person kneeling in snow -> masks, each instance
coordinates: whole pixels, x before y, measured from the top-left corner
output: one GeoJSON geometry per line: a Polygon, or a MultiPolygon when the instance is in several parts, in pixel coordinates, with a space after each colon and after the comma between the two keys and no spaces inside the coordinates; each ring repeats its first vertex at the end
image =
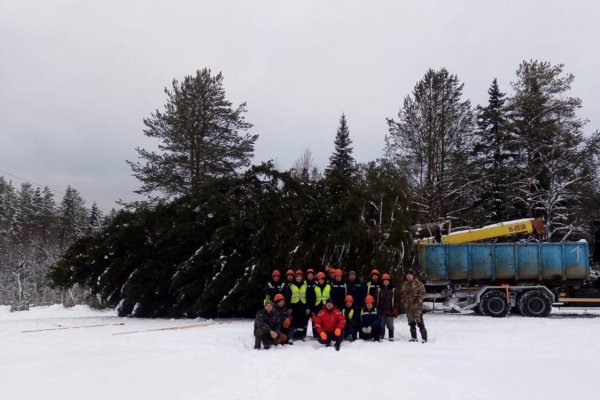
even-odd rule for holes
{"type": "Polygon", "coordinates": [[[273,302],[270,300],[265,300],[264,308],[257,312],[255,321],[254,323],[255,349],[260,350],[262,344],[267,351],[272,345],[279,343],[279,317],[276,311],[273,310],[273,302]]]}
{"type": "Polygon", "coordinates": [[[286,306],[286,302],[285,298],[283,294],[277,294],[274,298],[275,304],[275,308],[274,312],[278,315],[279,319],[279,336],[280,344],[293,344],[292,340],[292,336],[294,331],[294,327],[292,325],[292,311],[286,306]]]}
{"type": "Polygon", "coordinates": [[[364,340],[372,340],[379,342],[381,334],[381,317],[374,305],[374,297],[368,294],[365,299],[365,307],[361,310],[360,317],[360,326],[359,337],[364,340]]]}
{"type": "Polygon", "coordinates": [[[318,337],[319,342],[328,346],[330,346],[332,341],[335,341],[335,347],[336,351],[339,351],[343,337],[343,332],[346,322],[342,313],[336,308],[332,299],[328,298],[326,301],[325,307],[318,313],[315,319],[315,327],[319,336],[318,337]]]}
{"type": "Polygon", "coordinates": [[[346,325],[344,331],[344,340],[352,341],[356,340],[359,328],[360,318],[360,311],[358,307],[354,305],[354,299],[352,295],[347,295],[344,300],[345,302],[345,306],[342,311],[346,321],[346,325]]]}

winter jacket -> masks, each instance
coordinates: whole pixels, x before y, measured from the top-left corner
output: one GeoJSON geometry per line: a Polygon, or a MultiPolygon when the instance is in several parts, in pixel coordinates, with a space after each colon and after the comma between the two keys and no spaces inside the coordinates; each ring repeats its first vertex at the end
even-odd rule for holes
{"type": "Polygon", "coordinates": [[[418,311],[422,310],[423,305],[423,301],[426,295],[425,286],[415,277],[412,282],[406,281],[404,283],[401,290],[401,295],[402,301],[404,306],[407,311],[418,311]]]}
{"type": "Polygon", "coordinates": [[[265,296],[264,301],[271,300],[272,302],[276,294],[282,293],[284,287],[284,283],[280,281],[280,282],[276,283],[271,280],[272,281],[269,281],[265,287],[265,296]]]}
{"type": "Polygon", "coordinates": [[[366,327],[370,327],[374,329],[381,327],[381,316],[376,308],[372,308],[370,311],[365,308],[363,308],[360,313],[360,328],[366,327]]]}
{"type": "Polygon", "coordinates": [[[279,314],[274,309],[269,313],[263,308],[257,312],[254,324],[255,331],[259,330],[265,333],[273,330],[279,332],[280,323],[279,314]]]}
{"type": "Polygon", "coordinates": [[[343,282],[334,282],[330,284],[331,287],[330,296],[333,300],[335,305],[338,309],[342,309],[345,303],[344,299],[347,294],[347,285],[343,282]]]}
{"type": "Polygon", "coordinates": [[[385,316],[397,316],[400,298],[399,293],[390,283],[387,288],[384,286],[380,289],[379,293],[378,310],[385,316]]]}
{"type": "Polygon", "coordinates": [[[291,324],[292,316],[292,310],[285,306],[283,307],[275,306],[273,310],[273,311],[277,313],[279,322],[279,326],[281,326],[287,318],[289,318],[291,324]]]}
{"type": "Polygon", "coordinates": [[[346,283],[348,291],[348,294],[353,296],[354,301],[354,305],[361,309],[364,305],[364,300],[366,296],[365,288],[365,284],[359,279],[355,279],[353,282],[349,280],[346,283]]]}
{"type": "Polygon", "coordinates": [[[315,327],[320,335],[322,332],[329,333],[333,333],[337,329],[343,330],[346,324],[346,321],[341,311],[335,307],[331,311],[324,308],[318,313],[315,319],[315,327]]]}
{"type": "Polygon", "coordinates": [[[291,296],[292,296],[291,287],[292,283],[286,281],[282,290],[282,294],[283,294],[286,300],[286,304],[290,304],[291,296]]]}
{"type": "Polygon", "coordinates": [[[353,305],[352,307],[348,308],[343,308],[342,313],[344,315],[346,322],[346,326],[350,326],[354,327],[355,332],[358,328],[360,323],[360,308],[357,308],[359,307],[353,305]]]}

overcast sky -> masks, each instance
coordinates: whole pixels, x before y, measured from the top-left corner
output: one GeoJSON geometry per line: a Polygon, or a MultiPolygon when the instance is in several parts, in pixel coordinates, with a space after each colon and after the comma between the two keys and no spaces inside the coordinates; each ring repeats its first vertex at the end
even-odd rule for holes
{"type": "Polygon", "coordinates": [[[590,120],[586,133],[600,128],[600,37],[598,30],[600,3],[593,1],[352,1],[348,0],[278,1],[33,1],[0,0],[0,173],[20,184],[10,173],[61,191],[69,184],[78,189],[89,204],[95,200],[108,211],[117,199],[134,200],[133,190],[139,186],[125,160],[136,160],[135,146],[152,147],[142,132],[142,119],[165,104],[164,87],[204,67],[223,72],[227,96],[235,105],[247,101],[247,120],[255,125],[252,132],[260,135],[255,152],[255,162],[275,159],[281,168],[288,168],[309,147],[321,169],[326,165],[341,112],[347,115],[356,159],[362,162],[380,158],[387,130],[386,117],[395,117],[404,98],[428,69],[445,67],[465,83],[464,96],[475,104],[487,102],[487,88],[496,76],[503,91],[509,92],[518,64],[526,58],[566,64],[564,69],[577,77],[571,94],[584,100],[580,115],[590,120]]]}

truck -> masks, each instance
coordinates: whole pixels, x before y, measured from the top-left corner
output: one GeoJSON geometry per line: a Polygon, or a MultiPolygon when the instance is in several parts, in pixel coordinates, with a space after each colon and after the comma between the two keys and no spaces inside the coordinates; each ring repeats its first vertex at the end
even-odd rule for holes
{"type": "MultiPolygon", "coordinates": [[[[516,243],[493,243],[480,241],[514,234],[544,234],[544,226],[539,219],[522,219],[487,226],[479,229],[467,230],[420,238],[415,240],[419,273],[425,282],[428,300],[435,302],[442,301],[447,309],[458,311],[472,310],[482,315],[493,317],[505,317],[512,312],[528,317],[547,317],[551,312],[553,306],[568,307],[600,307],[600,282],[592,280],[590,266],[590,249],[587,241],[550,243],[541,241],[523,241],[516,243]]],[[[600,246],[600,219],[592,222],[594,255],[600,246]]]]}

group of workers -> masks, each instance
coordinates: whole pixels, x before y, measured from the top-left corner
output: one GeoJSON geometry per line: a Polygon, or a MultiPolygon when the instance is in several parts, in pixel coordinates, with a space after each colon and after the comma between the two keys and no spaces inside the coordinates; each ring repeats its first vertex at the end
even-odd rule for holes
{"type": "Polygon", "coordinates": [[[410,328],[411,341],[417,342],[417,327],[419,328],[422,342],[427,342],[427,331],[424,324],[422,313],[425,287],[410,269],[405,274],[405,280],[400,290],[396,290],[388,273],[381,274],[376,268],[371,271],[369,281],[365,283],[357,275],[355,271],[349,271],[345,280],[343,270],[327,267],[325,272],[316,272],[312,269],[307,269],[306,274],[301,270],[288,270],[283,280],[279,270],[274,270],[265,290],[264,308],[257,312],[254,327],[255,349],[268,349],[274,345],[293,344],[294,340],[305,340],[310,322],[313,337],[326,346],[334,345],[335,349],[339,350],[343,340],[353,341],[359,339],[381,342],[387,328],[389,341],[394,341],[394,319],[399,315],[400,303],[404,306],[410,328]]]}

